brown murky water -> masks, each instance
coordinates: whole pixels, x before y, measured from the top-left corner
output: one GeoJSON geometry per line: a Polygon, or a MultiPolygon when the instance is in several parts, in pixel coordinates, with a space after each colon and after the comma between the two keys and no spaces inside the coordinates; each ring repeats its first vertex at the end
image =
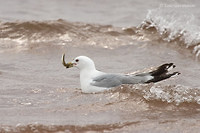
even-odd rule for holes
{"type": "MultiPolygon", "coordinates": [[[[176,33],[178,28],[175,22],[170,24],[176,27],[165,27],[162,22],[158,23],[157,18],[150,22],[148,16],[146,22],[142,23],[140,27],[132,27],[128,28],[116,27],[109,25],[103,25],[84,23],[79,23],[69,22],[65,20],[39,21],[3,22],[0,23],[1,34],[0,41],[0,132],[19,132],[23,133],[32,132],[112,132],[138,132],[145,133],[150,132],[159,133],[175,132],[198,133],[200,130],[200,90],[199,74],[200,66],[198,54],[199,43],[197,37],[193,38],[188,29],[183,30],[188,34],[184,34],[180,31],[181,36],[176,33]],[[62,53],[66,53],[66,60],[72,60],[75,56],[84,55],[91,57],[95,62],[97,69],[107,72],[118,73],[127,73],[142,70],[168,62],[174,62],[177,66],[174,70],[182,72],[179,76],[154,84],[123,85],[103,93],[91,94],[85,94],[81,92],[79,81],[79,70],[75,68],[66,69],[62,66],[61,59],[62,53]],[[167,29],[174,28],[171,32],[163,32],[162,27],[167,29]],[[188,42],[190,38],[193,42],[188,42]]],[[[131,9],[131,1],[122,3],[124,4],[130,3],[126,11],[122,6],[119,10],[122,16],[131,9]]],[[[119,17],[116,25],[125,25],[124,20],[119,17]]],[[[71,4],[70,8],[84,8],[82,5],[71,4]]],[[[137,9],[140,7],[140,3],[133,2],[137,9]]],[[[10,17],[6,19],[0,18],[4,21],[12,20],[15,18],[10,17]]],[[[102,23],[112,24],[108,18],[102,23]]],[[[132,22],[127,18],[127,26],[132,22]]],[[[60,11],[64,10],[61,6],[63,1],[60,4],[60,11]]],[[[190,27],[196,27],[192,22],[190,27]]],[[[112,9],[103,9],[108,12],[112,9]]],[[[191,4],[189,3],[178,3],[181,4],[191,4]]],[[[48,4],[55,8],[55,5],[48,4]]],[[[20,2],[14,1],[12,4],[20,2]]],[[[74,2],[79,4],[84,2],[74,2]]],[[[38,14],[33,9],[32,12],[38,14]]],[[[195,12],[197,8],[193,7],[195,12]]],[[[99,12],[96,12],[97,17],[99,12]]],[[[111,8],[112,3],[109,4],[111,8]]],[[[79,18],[74,16],[75,19],[79,18]]]]}

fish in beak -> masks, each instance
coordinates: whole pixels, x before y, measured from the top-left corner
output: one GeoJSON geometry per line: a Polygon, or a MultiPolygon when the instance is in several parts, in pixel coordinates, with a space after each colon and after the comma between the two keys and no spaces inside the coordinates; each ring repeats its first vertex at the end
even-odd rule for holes
{"type": "Polygon", "coordinates": [[[70,68],[74,66],[74,64],[70,62],[69,63],[65,63],[65,54],[63,54],[62,57],[62,63],[66,68],[70,68]]]}

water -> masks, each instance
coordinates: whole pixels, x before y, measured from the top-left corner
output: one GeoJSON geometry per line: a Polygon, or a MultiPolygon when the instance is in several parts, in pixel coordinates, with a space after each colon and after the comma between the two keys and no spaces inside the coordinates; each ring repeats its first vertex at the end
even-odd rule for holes
{"type": "Polygon", "coordinates": [[[199,20],[198,13],[199,1],[147,1],[132,0],[126,1],[118,1],[114,0],[106,1],[58,1],[30,1],[16,0],[14,1],[1,1],[0,10],[0,80],[1,84],[0,91],[0,132],[7,132],[76,132],[140,132],[144,133],[149,132],[173,132],[177,133],[182,132],[200,132],[200,87],[199,79],[200,71],[199,62],[200,44],[199,20]],[[62,66],[61,57],[62,53],[66,53],[66,60],[71,61],[75,56],[84,55],[91,57],[95,62],[97,69],[107,72],[126,73],[137,71],[144,71],[148,68],[156,66],[168,62],[174,62],[176,65],[175,71],[182,72],[179,76],[154,84],[123,85],[103,93],[91,94],[85,94],[81,92],[79,81],[79,70],[74,68],[66,69],[62,66]]]}

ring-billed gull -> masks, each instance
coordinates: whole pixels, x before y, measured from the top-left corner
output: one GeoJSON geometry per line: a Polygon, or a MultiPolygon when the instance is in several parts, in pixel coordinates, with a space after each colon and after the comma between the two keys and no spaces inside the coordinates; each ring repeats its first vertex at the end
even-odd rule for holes
{"type": "Polygon", "coordinates": [[[168,70],[169,71],[176,66],[172,63],[167,63],[160,66],[156,68],[157,69],[146,73],[136,74],[123,74],[111,73],[107,73],[96,70],[93,60],[88,57],[84,56],[79,56],[72,60],[72,62],[66,63],[65,62],[65,55],[63,54],[62,58],[62,62],[65,67],[67,68],[76,67],[80,69],[80,81],[82,92],[86,93],[90,93],[101,92],[120,85],[125,84],[133,84],[144,83],[157,82],[171,77],[172,76],[181,74],[178,72],[176,72],[168,74],[168,70]]]}

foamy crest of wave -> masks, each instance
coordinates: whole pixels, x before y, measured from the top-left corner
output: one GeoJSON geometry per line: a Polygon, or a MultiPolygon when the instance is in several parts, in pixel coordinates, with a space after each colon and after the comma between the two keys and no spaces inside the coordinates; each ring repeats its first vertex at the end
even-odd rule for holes
{"type": "Polygon", "coordinates": [[[130,93],[132,92],[135,93],[144,98],[148,101],[154,101],[154,100],[163,102],[172,103],[179,105],[183,103],[195,103],[200,104],[200,88],[193,88],[185,86],[179,85],[163,85],[155,84],[151,83],[153,84],[149,84],[127,85],[123,86],[119,89],[128,90],[129,94],[130,93]]]}
{"type": "Polygon", "coordinates": [[[160,8],[149,10],[149,11],[144,22],[143,22],[141,27],[145,28],[146,29],[155,28],[160,35],[162,39],[169,42],[173,41],[177,41],[182,42],[178,44],[184,44],[186,48],[192,48],[197,57],[200,55],[200,29],[199,25],[200,21],[197,16],[186,11],[182,7],[181,9],[173,7],[169,8],[160,8]]]}

